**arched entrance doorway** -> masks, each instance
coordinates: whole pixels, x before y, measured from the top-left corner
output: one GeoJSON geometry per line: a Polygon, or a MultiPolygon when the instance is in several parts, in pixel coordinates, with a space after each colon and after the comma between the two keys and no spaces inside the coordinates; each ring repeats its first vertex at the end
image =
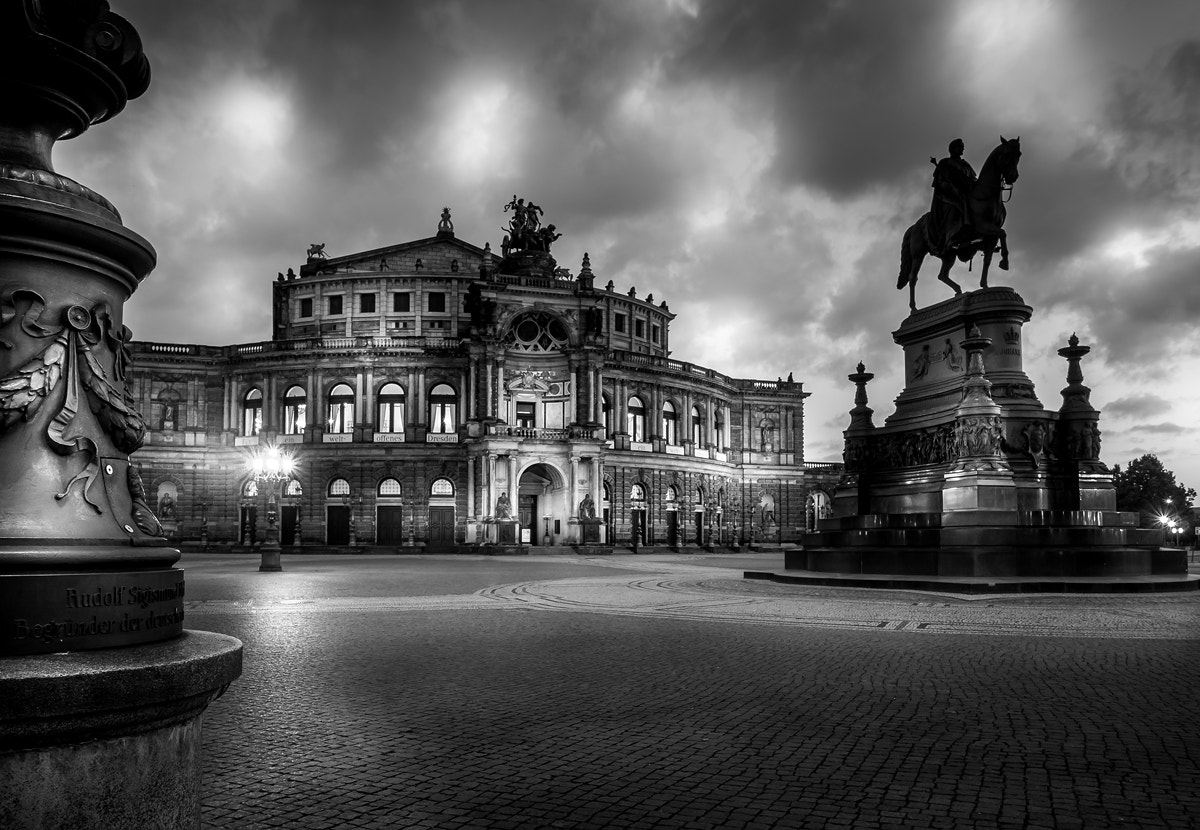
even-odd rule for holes
{"type": "Polygon", "coordinates": [[[535,463],[526,468],[521,474],[518,483],[517,516],[520,528],[520,543],[538,546],[562,544],[571,509],[562,473],[551,465],[544,463],[535,463]]]}

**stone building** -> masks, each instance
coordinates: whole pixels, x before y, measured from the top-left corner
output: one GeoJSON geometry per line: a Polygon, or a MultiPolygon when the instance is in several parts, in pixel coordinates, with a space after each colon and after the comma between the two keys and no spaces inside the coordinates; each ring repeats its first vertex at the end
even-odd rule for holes
{"type": "Polygon", "coordinates": [[[523,234],[515,216],[501,256],[457,238],[447,209],[433,237],[331,259],[316,245],[297,275],[291,268],[274,282],[272,340],[221,347],[135,341],[131,388],[149,424],[145,445],[136,457],[167,531],[183,543],[203,538],[210,546],[244,545],[264,538],[267,488],[252,477],[254,453],[276,446],[295,461],[294,473],[278,487],[281,542],[286,545],[417,547],[436,552],[495,542],[497,505],[505,496],[519,525],[518,542],[532,546],[580,544],[580,503],[589,496],[605,544],[687,547],[794,541],[826,507],[840,465],[803,462],[804,392],[800,382],[738,379],[670,357],[670,311],[666,302],[597,286],[586,254],[576,276],[559,267],[549,254],[553,225],[523,234]]]}

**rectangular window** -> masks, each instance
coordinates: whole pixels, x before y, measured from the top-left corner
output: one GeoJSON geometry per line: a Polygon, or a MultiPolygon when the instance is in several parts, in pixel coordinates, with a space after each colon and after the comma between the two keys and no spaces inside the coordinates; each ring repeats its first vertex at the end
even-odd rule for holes
{"type": "Polygon", "coordinates": [[[640,319],[635,321],[635,333],[636,337],[641,338],[645,338],[645,321],[640,319]]]}
{"type": "Polygon", "coordinates": [[[430,432],[437,434],[449,434],[457,431],[456,418],[456,404],[448,402],[433,402],[430,406],[430,432]]]}
{"type": "Polygon", "coordinates": [[[261,403],[254,405],[246,405],[243,411],[243,435],[248,436],[255,436],[260,434],[263,424],[261,403]]]}
{"type": "Polygon", "coordinates": [[[396,330],[400,330],[409,328],[409,321],[396,321],[394,320],[389,323],[390,328],[396,330]]]}
{"type": "Polygon", "coordinates": [[[343,299],[342,295],[333,295],[328,297],[329,309],[329,315],[339,315],[343,313],[343,299]]]}
{"type": "Polygon", "coordinates": [[[376,293],[365,293],[360,295],[360,312],[365,313],[374,313],[376,309],[376,293]]]}
{"type": "Polygon", "coordinates": [[[354,405],[351,398],[351,401],[331,400],[328,409],[328,415],[326,427],[326,432],[337,434],[347,434],[353,432],[354,420],[354,405]]]}
{"type": "Polygon", "coordinates": [[[430,292],[428,295],[428,308],[429,312],[446,312],[446,296],[445,292],[430,292]]]}
{"type": "Polygon", "coordinates": [[[299,305],[299,317],[304,318],[308,318],[313,316],[313,298],[310,297],[300,298],[299,305]]]}
{"type": "Polygon", "coordinates": [[[380,401],[378,408],[379,414],[377,432],[392,434],[404,432],[404,402],[391,400],[380,401]]]}
{"type": "Polygon", "coordinates": [[[306,403],[293,403],[285,406],[284,413],[284,433],[290,435],[296,435],[303,434],[306,426],[306,403]]]}
{"type": "Polygon", "coordinates": [[[660,326],[654,325],[651,330],[652,334],[651,340],[655,343],[659,343],[660,339],[660,326]]]}
{"type": "Polygon", "coordinates": [[[614,315],[614,331],[618,333],[624,333],[626,330],[626,315],[618,313],[614,315]]]}
{"type": "Polygon", "coordinates": [[[393,294],[393,312],[398,313],[406,313],[410,311],[410,292],[400,292],[393,294]]]}
{"type": "Polygon", "coordinates": [[[516,404],[516,419],[518,427],[527,428],[533,428],[536,426],[535,407],[535,403],[518,401],[516,404]]]}
{"type": "Polygon", "coordinates": [[[627,429],[631,441],[641,442],[645,441],[645,416],[644,409],[635,410],[631,408],[627,414],[627,429]]]}
{"type": "Polygon", "coordinates": [[[432,329],[443,330],[447,328],[448,322],[444,320],[435,320],[427,322],[427,328],[432,329]]]}

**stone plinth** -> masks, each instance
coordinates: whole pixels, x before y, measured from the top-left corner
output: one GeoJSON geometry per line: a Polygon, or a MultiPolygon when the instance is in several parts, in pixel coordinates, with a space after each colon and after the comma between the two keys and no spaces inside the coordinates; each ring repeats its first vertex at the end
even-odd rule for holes
{"type": "Polygon", "coordinates": [[[519,544],[517,532],[518,530],[518,523],[514,520],[497,520],[496,525],[497,537],[496,544],[509,546],[519,544]]]}
{"type": "Polygon", "coordinates": [[[87,652],[3,658],[0,662],[0,805],[0,826],[10,830],[69,826],[75,830],[140,830],[147,827],[200,828],[201,714],[241,672],[243,646],[234,638],[207,632],[186,631],[176,639],[150,645],[87,652]]]}
{"type": "Polygon", "coordinates": [[[581,534],[580,539],[580,545],[600,545],[600,532],[601,520],[596,518],[586,519],[579,519],[580,530],[581,534]]]}
{"type": "Polygon", "coordinates": [[[1039,401],[1023,367],[1021,328],[1033,312],[1013,289],[989,287],[913,313],[893,335],[904,351],[906,384],[884,426],[874,426],[864,387],[873,377],[862,364],[849,378],[858,387],[845,440],[846,474],[833,495],[833,517],[818,520],[816,531],[803,536],[803,548],[785,553],[786,569],[831,573],[1009,577],[1178,576],[1187,574],[1183,552],[1164,548],[1162,531],[1136,528],[1136,514],[1117,512],[1112,476],[1099,460],[1099,413],[1090,406],[1078,361],[1089,351],[1075,339],[1058,353],[1068,360],[1068,382],[1060,411],[1047,411],[1039,401]]]}

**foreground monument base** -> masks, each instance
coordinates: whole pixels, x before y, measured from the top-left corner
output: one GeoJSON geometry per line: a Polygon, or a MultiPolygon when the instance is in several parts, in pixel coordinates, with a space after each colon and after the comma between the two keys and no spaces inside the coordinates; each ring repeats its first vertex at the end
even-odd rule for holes
{"type": "Polygon", "coordinates": [[[861,365],[849,378],[858,387],[845,442],[846,472],[833,497],[833,513],[803,538],[803,548],[785,552],[785,570],[815,574],[933,577],[933,582],[1000,578],[1039,584],[1060,580],[1129,579],[1142,583],[1160,577],[1170,584],[1188,584],[1185,551],[1164,547],[1162,530],[1138,528],[1138,514],[1117,510],[1112,476],[1100,460],[1099,412],[1092,408],[1078,361],[1090,351],[1075,338],[1058,353],[1068,361],[1067,382],[1058,412],[1043,408],[1022,365],[1022,327],[1031,317],[1032,309],[1011,288],[989,288],[970,292],[911,314],[892,335],[905,354],[905,386],[883,427],[874,426],[865,386],[874,377],[861,365]]]}
{"type": "Polygon", "coordinates": [[[94,651],[7,657],[0,660],[0,802],[0,826],[10,830],[56,827],[90,829],[200,828],[200,794],[201,723],[203,712],[242,671],[242,646],[238,639],[210,632],[186,631],[178,638],[155,644],[94,651]]]}

